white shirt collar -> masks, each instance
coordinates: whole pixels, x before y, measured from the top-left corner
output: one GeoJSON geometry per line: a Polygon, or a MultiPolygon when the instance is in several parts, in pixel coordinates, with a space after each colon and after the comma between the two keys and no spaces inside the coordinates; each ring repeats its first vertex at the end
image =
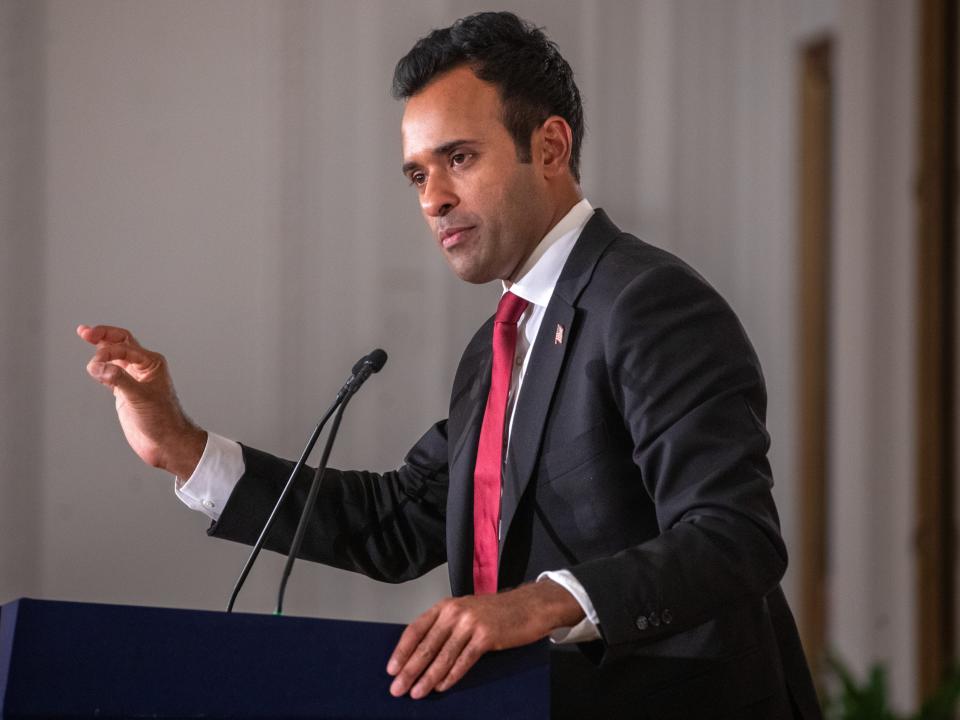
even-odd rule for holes
{"type": "Polygon", "coordinates": [[[545,235],[521,269],[515,282],[509,285],[504,280],[503,285],[504,292],[509,291],[535,305],[546,307],[549,302],[564,265],[583,229],[592,216],[594,211],[588,200],[582,199],[545,235]]]}

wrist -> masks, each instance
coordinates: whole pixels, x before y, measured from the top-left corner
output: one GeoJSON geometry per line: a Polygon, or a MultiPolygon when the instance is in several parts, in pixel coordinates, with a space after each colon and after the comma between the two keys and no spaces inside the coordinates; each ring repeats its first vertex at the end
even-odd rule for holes
{"type": "Polygon", "coordinates": [[[203,454],[207,441],[207,432],[186,419],[184,426],[168,440],[164,443],[167,450],[162,469],[185,481],[192,476],[203,454]]]}
{"type": "Polygon", "coordinates": [[[547,577],[532,584],[537,589],[540,599],[540,608],[548,622],[547,634],[558,628],[574,627],[586,617],[584,611],[575,597],[563,586],[548,578],[547,577]]]}

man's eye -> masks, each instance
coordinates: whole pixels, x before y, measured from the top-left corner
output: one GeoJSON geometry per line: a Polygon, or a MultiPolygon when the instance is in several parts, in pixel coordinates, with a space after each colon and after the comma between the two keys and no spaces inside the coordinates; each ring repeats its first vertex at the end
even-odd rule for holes
{"type": "Polygon", "coordinates": [[[424,184],[426,180],[426,175],[422,172],[415,172],[410,175],[410,183],[416,186],[420,186],[424,184]]]}
{"type": "Polygon", "coordinates": [[[467,153],[460,152],[455,154],[451,156],[451,164],[455,166],[457,165],[461,165],[466,162],[469,157],[467,153]]]}

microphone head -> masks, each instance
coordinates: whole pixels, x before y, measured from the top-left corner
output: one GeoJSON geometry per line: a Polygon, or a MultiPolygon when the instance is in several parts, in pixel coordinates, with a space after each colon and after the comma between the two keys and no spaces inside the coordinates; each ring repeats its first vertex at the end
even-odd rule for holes
{"type": "Polygon", "coordinates": [[[370,353],[367,357],[367,360],[371,366],[372,372],[375,373],[379,372],[385,364],[387,360],[387,354],[383,349],[377,348],[370,353]]]}
{"type": "Polygon", "coordinates": [[[352,374],[357,375],[365,366],[371,374],[379,372],[384,365],[387,359],[387,355],[385,351],[379,348],[374,350],[359,360],[352,368],[352,374]]]}

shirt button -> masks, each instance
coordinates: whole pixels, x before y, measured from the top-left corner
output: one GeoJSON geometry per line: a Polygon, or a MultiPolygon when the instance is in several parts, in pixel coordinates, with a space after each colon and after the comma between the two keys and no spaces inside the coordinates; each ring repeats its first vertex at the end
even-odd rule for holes
{"type": "Polygon", "coordinates": [[[213,509],[216,505],[215,504],[212,500],[208,499],[203,499],[202,504],[205,508],[209,509],[213,509]]]}
{"type": "Polygon", "coordinates": [[[649,615],[649,624],[655,628],[660,626],[660,619],[659,615],[655,612],[654,612],[649,615]]]}
{"type": "Polygon", "coordinates": [[[668,625],[672,622],[673,618],[672,613],[669,609],[665,609],[661,614],[661,618],[664,624],[668,625]]]}
{"type": "Polygon", "coordinates": [[[641,631],[645,631],[648,627],[648,622],[645,616],[642,615],[637,618],[636,623],[636,627],[641,631]]]}
{"type": "Polygon", "coordinates": [[[523,357],[518,355],[515,360],[515,362],[518,367],[522,366],[523,362],[523,357]]]}

